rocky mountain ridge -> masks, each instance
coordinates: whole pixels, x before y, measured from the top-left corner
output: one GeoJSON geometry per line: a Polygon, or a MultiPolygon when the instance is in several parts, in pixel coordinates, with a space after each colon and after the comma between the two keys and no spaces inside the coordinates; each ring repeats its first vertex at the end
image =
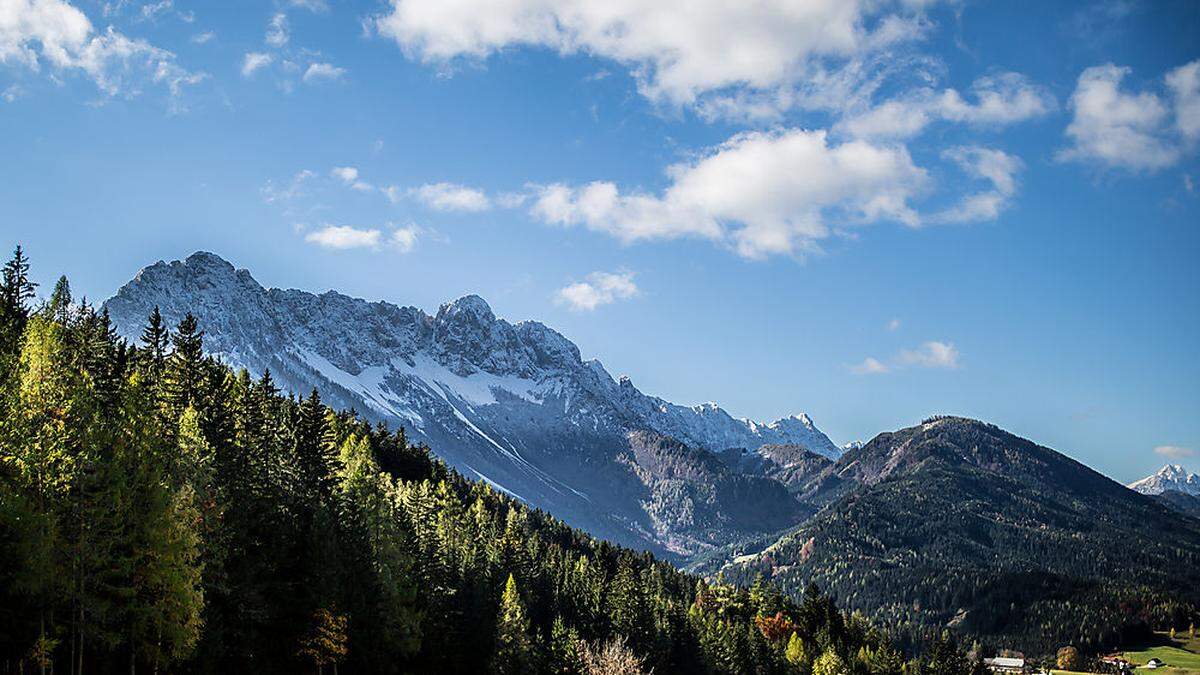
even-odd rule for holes
{"type": "MultiPolygon", "coordinates": [[[[635,431],[673,439],[691,448],[717,451],[737,447],[756,454],[763,446],[796,446],[830,459],[842,453],[804,413],[765,424],[733,417],[714,403],[685,407],[640,392],[626,376],[615,380],[598,360],[584,361],[574,343],[538,321],[512,323],[496,317],[484,299],[471,294],[443,305],[433,317],[417,308],[361,300],[331,291],[319,294],[262,287],[251,275],[212,253],[199,252],[182,261],[158,262],[143,269],[105,304],[120,335],[136,342],[149,313],[156,305],[172,325],[189,312],[197,316],[209,352],[258,376],[269,369],[282,388],[303,394],[315,386],[334,407],[355,408],[368,417],[405,427],[413,439],[425,442],[464,475],[480,479],[602,536],[682,556],[721,542],[720,532],[662,531],[661,523],[679,519],[655,519],[646,511],[655,493],[629,461],[635,431]]],[[[716,497],[715,510],[737,510],[735,505],[716,497]]],[[[734,522],[717,517],[711,523],[734,522]]],[[[719,467],[733,475],[737,468],[719,467]]]]}
{"type": "Polygon", "coordinates": [[[1131,489],[1147,495],[1158,495],[1170,491],[1175,491],[1194,496],[1200,496],[1200,475],[1187,472],[1182,465],[1174,464],[1168,464],[1157,472],[1127,485],[1131,489]]]}

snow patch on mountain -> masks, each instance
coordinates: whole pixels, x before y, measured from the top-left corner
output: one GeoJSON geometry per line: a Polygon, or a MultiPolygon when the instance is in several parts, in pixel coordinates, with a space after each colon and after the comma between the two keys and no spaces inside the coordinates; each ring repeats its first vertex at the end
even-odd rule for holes
{"type": "Polygon", "coordinates": [[[172,326],[191,311],[200,323],[207,351],[258,377],[269,370],[281,388],[303,394],[314,388],[335,408],[354,408],[369,418],[405,427],[412,440],[426,443],[452,466],[571,521],[584,523],[602,537],[610,526],[621,532],[647,533],[649,522],[635,499],[611,483],[632,480],[627,466],[617,459],[628,449],[627,432],[647,430],[714,453],[737,447],[754,454],[767,445],[798,446],[832,459],[842,453],[803,412],[768,423],[734,418],[714,402],[685,407],[641,392],[627,376],[615,380],[599,360],[583,360],[575,343],[536,320],[513,323],[497,318],[486,301],[474,294],[443,304],[434,316],[419,309],[357,299],[331,291],[322,293],[264,288],[245,270],[239,270],[215,254],[199,252],[182,261],[156,263],[143,269],[105,303],[118,334],[137,342],[149,314],[156,306],[172,326]],[[608,502],[598,516],[595,500],[608,502]]]}
{"type": "Polygon", "coordinates": [[[1147,495],[1157,495],[1169,491],[1177,491],[1196,496],[1200,496],[1200,475],[1187,472],[1183,466],[1168,464],[1154,474],[1126,485],[1131,489],[1147,495]]]}

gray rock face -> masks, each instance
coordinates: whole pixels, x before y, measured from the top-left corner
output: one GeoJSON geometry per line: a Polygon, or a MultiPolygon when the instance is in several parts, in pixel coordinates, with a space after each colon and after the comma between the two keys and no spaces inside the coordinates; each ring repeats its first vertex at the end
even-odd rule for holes
{"type": "MultiPolygon", "coordinates": [[[[582,361],[578,348],[565,337],[537,321],[513,323],[497,318],[482,297],[469,295],[443,305],[434,317],[416,308],[351,298],[332,291],[317,295],[300,290],[264,289],[251,275],[211,253],[199,252],[182,261],[156,263],[142,270],[105,304],[120,335],[135,342],[155,305],[173,326],[190,310],[204,331],[207,351],[258,376],[268,369],[282,387],[302,394],[315,387],[332,406],[356,409],[369,418],[404,426],[411,439],[425,442],[465,476],[482,479],[593,533],[628,544],[686,555],[720,543],[722,536],[739,537],[753,519],[721,516],[736,511],[737,490],[712,497],[702,538],[663,524],[677,521],[647,508],[666,509],[647,480],[628,459],[633,431],[671,438],[694,449],[746,448],[751,453],[764,446],[797,446],[833,459],[842,453],[803,413],[767,424],[734,418],[713,403],[687,408],[641,393],[628,378],[614,380],[599,361],[582,361]]],[[[778,525],[773,513],[765,521],[778,525]]]]}

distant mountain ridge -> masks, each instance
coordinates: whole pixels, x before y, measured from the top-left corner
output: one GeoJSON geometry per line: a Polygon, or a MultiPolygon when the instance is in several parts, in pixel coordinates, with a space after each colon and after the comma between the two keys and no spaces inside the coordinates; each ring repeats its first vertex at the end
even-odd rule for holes
{"type": "MultiPolygon", "coordinates": [[[[136,341],[151,310],[157,306],[171,325],[191,311],[205,332],[206,350],[258,376],[268,369],[283,388],[300,393],[315,387],[335,407],[352,407],[375,419],[406,427],[412,439],[425,442],[466,476],[482,479],[603,537],[685,556],[745,533],[738,528],[723,532],[721,522],[753,523],[753,519],[713,519],[707,526],[662,528],[674,518],[655,519],[647,510],[655,491],[638,472],[635,431],[673,439],[691,448],[715,451],[741,447],[754,454],[764,446],[798,446],[829,459],[842,453],[803,413],[765,424],[732,417],[714,403],[685,407],[640,392],[628,377],[613,379],[598,360],[582,361],[578,348],[561,334],[534,320],[512,324],[495,316],[485,300],[472,294],[443,305],[433,317],[417,308],[360,300],[331,291],[320,294],[262,287],[251,275],[212,253],[198,252],[183,261],[158,262],[143,269],[105,304],[120,335],[136,341]]],[[[733,495],[717,495],[711,507],[718,512],[737,510],[733,495]]],[[[793,513],[789,502],[771,505],[775,512],[793,513]]],[[[736,469],[720,465],[715,470],[736,474],[736,469]]],[[[772,514],[762,513],[764,522],[777,520],[772,514]]]]}
{"type": "Polygon", "coordinates": [[[1180,517],[1158,501],[1132,491],[1060,453],[979,421],[956,417],[935,417],[909,428],[883,433],[805,479],[799,496],[821,511],[787,534],[750,552],[732,550],[721,565],[708,561],[702,570],[748,584],[761,573],[795,595],[813,580],[850,608],[865,611],[883,624],[914,637],[947,627],[961,629],[995,646],[1016,645],[1047,651],[1067,643],[1113,646],[1121,633],[1181,621],[1200,607],[1200,521],[1180,517]]]}
{"type": "Polygon", "coordinates": [[[1182,465],[1168,464],[1154,474],[1127,485],[1130,489],[1149,495],[1158,495],[1170,491],[1175,491],[1194,496],[1200,496],[1200,475],[1187,472],[1182,465]]]}

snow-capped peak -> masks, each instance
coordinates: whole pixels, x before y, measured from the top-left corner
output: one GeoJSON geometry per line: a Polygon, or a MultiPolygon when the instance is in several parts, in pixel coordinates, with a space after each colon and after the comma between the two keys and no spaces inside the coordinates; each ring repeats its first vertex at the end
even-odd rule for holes
{"type": "Polygon", "coordinates": [[[1168,464],[1154,474],[1129,484],[1127,487],[1143,494],[1154,495],[1172,490],[1200,496],[1200,475],[1187,472],[1183,466],[1176,464],[1168,464]]]}
{"type": "MultiPolygon", "coordinates": [[[[105,304],[118,333],[136,343],[149,314],[157,305],[168,323],[175,326],[187,312],[194,314],[204,332],[206,350],[257,376],[269,369],[280,387],[297,393],[317,389],[325,401],[338,408],[353,408],[376,420],[404,426],[411,440],[426,443],[464,475],[482,478],[558,515],[587,514],[583,523],[608,523],[606,514],[591,514],[592,502],[631,474],[618,458],[630,432],[649,432],[714,452],[741,447],[753,452],[765,445],[799,446],[832,458],[841,452],[802,412],[768,424],[735,419],[714,402],[688,407],[642,393],[627,375],[615,380],[598,360],[583,361],[576,344],[536,320],[513,323],[497,318],[484,298],[471,294],[443,304],[433,317],[417,308],[352,298],[333,291],[322,293],[264,288],[246,271],[209,252],[198,252],[181,261],[159,262],[144,269],[105,304]]],[[[635,510],[621,517],[637,523],[645,515],[635,510]]]]}
{"type": "Polygon", "coordinates": [[[496,320],[494,315],[488,303],[478,295],[469,294],[442,305],[438,313],[438,320],[449,320],[463,317],[467,317],[479,324],[490,324],[496,320]]]}

